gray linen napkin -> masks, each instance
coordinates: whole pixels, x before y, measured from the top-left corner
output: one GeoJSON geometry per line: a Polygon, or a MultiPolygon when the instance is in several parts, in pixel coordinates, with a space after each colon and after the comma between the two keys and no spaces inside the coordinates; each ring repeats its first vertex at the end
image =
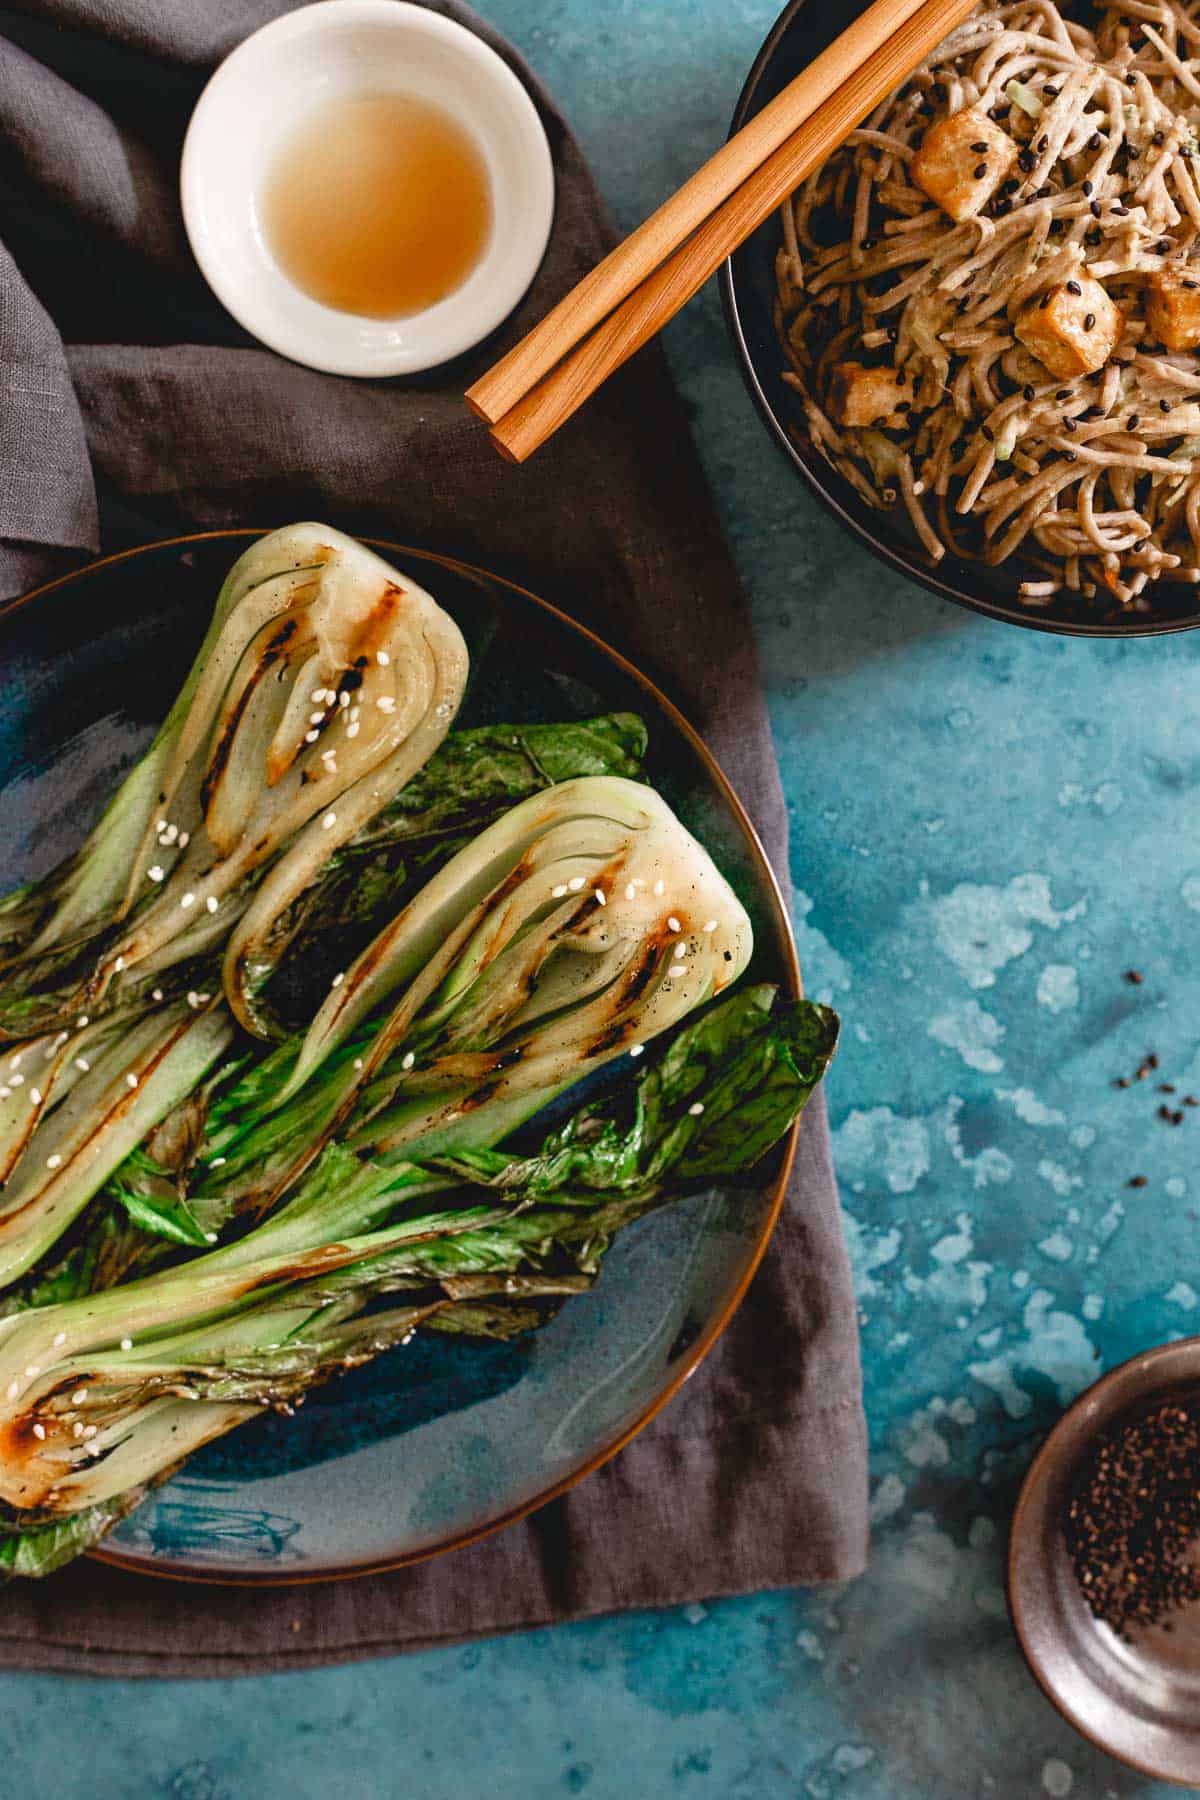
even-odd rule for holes
{"type": "MultiPolygon", "coordinates": [[[[501,335],[455,367],[406,383],[357,383],[303,370],[253,345],[208,294],[188,254],[174,192],[180,143],[190,107],[216,61],[249,31],[288,7],[285,0],[42,0],[17,12],[0,8],[0,593],[13,593],[96,550],[202,528],[312,517],[453,552],[525,582],[597,628],[654,674],[705,735],[743,795],[779,872],[786,873],[786,820],[743,600],[660,355],[646,352],[524,470],[501,463],[460,401],[463,387],[600,257],[612,239],[595,187],[563,119],[511,50],[455,0],[438,8],[479,30],[529,83],[550,136],[558,181],[552,246],[530,295],[501,335]]],[[[222,1675],[366,1657],[611,1610],[850,1576],[865,1558],[865,1456],[856,1327],[821,1097],[806,1112],[796,1173],[771,1247],[742,1310],[694,1380],[620,1456],[558,1501],[488,1540],[406,1571],[318,1588],[260,1591],[190,1587],[78,1564],[43,1584],[9,1588],[0,1607],[0,1667],[222,1675]]]]}

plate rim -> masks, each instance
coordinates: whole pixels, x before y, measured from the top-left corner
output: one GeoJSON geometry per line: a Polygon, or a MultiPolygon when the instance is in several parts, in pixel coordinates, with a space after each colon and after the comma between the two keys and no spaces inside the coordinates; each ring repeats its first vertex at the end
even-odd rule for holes
{"type": "MultiPolygon", "coordinates": [[[[252,1577],[217,1574],[178,1565],[160,1566],[100,1545],[86,1553],[93,1561],[140,1576],[202,1586],[244,1588],[302,1587],[382,1574],[420,1564],[478,1542],[518,1522],[558,1498],[607,1464],[667,1406],[706,1358],[738,1310],[759,1267],[777,1223],[795,1160],[800,1122],[799,1116],[788,1134],[780,1167],[769,1191],[765,1216],[742,1273],[726,1303],[682,1357],[680,1367],[629,1426],[589,1455],[579,1467],[488,1523],[451,1534],[437,1543],[396,1555],[342,1563],[303,1573],[265,1571],[252,1577]]],[[[755,826],[730,779],[695,727],[649,676],[590,627],[515,580],[447,553],[365,534],[354,534],[362,544],[395,557],[413,556],[511,591],[582,639],[648,695],[695,754],[727,804],[745,842],[779,930],[786,982],[794,999],[804,996],[791,916],[776,875],[755,826]]],[[[204,543],[246,541],[265,536],[272,526],[219,528],[158,539],[100,556],[0,604],[0,622],[99,571],[152,553],[204,543]]]]}

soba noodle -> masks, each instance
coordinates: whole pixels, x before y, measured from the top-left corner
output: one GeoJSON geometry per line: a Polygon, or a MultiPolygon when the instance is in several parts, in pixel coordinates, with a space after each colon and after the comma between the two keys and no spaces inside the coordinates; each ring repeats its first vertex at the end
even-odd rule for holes
{"type": "Polygon", "coordinates": [[[1200,363],[1191,348],[1169,349],[1155,332],[1154,276],[1173,284],[1188,309],[1192,273],[1200,284],[1200,13],[1173,0],[1128,0],[1095,13],[1091,30],[1043,0],[980,9],[808,180],[783,209],[783,242],[777,257],[777,321],[811,440],[869,504],[905,508],[929,558],[949,552],[998,564],[1017,555],[1020,595],[1030,605],[1049,605],[1064,589],[1142,612],[1154,581],[1200,582],[1200,363]],[[929,128],[968,109],[1014,141],[1019,152],[1008,176],[977,214],[956,222],[913,179],[913,161],[929,128]],[[1115,305],[1114,346],[1098,369],[1056,377],[1013,329],[1027,308],[1094,291],[1096,282],[1115,305]],[[902,396],[886,420],[857,426],[837,417],[839,393],[863,366],[890,372],[902,396]]]}

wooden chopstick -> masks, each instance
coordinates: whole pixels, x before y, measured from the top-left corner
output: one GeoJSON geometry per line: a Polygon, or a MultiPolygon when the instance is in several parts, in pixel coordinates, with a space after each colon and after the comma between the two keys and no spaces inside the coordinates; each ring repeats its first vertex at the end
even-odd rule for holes
{"type": "MultiPolygon", "coordinates": [[[[840,79],[831,87],[828,62],[823,82],[827,97],[747,175],[746,179],[663,260],[655,255],[646,222],[621,248],[642,244],[621,263],[619,284],[626,297],[581,339],[577,320],[594,315],[594,297],[577,314],[573,302],[607,266],[603,262],[519,345],[471,390],[468,399],[480,413],[480,389],[492,405],[498,395],[521,394],[493,424],[491,438],[502,454],[520,463],[546,441],[611,374],[667,323],[728,257],[847,136],[974,8],[978,0],[924,0],[861,61],[842,51],[855,28],[839,37],[824,56],[835,59],[840,79]],[[531,388],[523,384],[529,368],[546,370],[531,388]],[[530,343],[534,345],[528,361],[518,359],[530,343]]],[[[856,24],[861,25],[885,3],[878,0],[856,24]]]]}
{"type": "Polygon", "coordinates": [[[468,405],[491,424],[518,403],[564,354],[628,297],[649,272],[680,246],[821,104],[853,68],[862,63],[918,10],[922,0],[874,0],[873,4],[626,239],[601,261],[531,332],[467,391],[468,405]]]}

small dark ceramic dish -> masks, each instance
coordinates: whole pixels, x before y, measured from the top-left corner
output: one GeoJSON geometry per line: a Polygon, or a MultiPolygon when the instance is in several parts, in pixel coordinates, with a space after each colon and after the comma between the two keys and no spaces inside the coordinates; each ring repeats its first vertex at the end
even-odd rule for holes
{"type": "MultiPolygon", "coordinates": [[[[949,556],[935,565],[923,550],[902,507],[886,513],[868,506],[808,440],[795,393],[782,380],[785,359],[774,326],[775,260],[781,229],[775,214],[723,265],[721,284],[726,318],[748,388],[772,437],[814,494],[836,518],[892,568],[941,597],[1000,621],[1054,633],[1098,637],[1157,635],[1200,626],[1198,592],[1190,586],[1160,584],[1153,592],[1152,611],[1142,615],[1103,610],[1077,596],[1061,596],[1049,608],[1023,606],[1016,594],[1021,575],[1014,560],[995,568],[949,556]]],[[[862,0],[824,0],[823,5],[790,0],[766,40],[750,72],[735,110],[731,130],[740,130],[862,11],[862,0]]]]}
{"type": "Polygon", "coordinates": [[[1174,1613],[1169,1632],[1159,1625],[1139,1632],[1135,1642],[1124,1642],[1089,1611],[1069,1558],[1060,1526],[1084,1458],[1100,1436],[1173,1398],[1200,1394],[1200,1337],[1192,1337],[1137,1355],[1102,1378],[1075,1402],[1042,1445],[1024,1482],[1012,1523],[1008,1567],[1008,1600],[1013,1623],[1030,1668],[1049,1699],[1072,1726],[1096,1746],[1143,1773],[1185,1787],[1200,1786],[1200,1604],[1174,1613]]]}
{"type": "MultiPolygon", "coordinates": [[[[700,1363],[739,1303],[775,1223],[794,1150],[794,1133],[752,1182],[687,1198],[639,1222],[617,1237],[596,1286],[527,1340],[501,1344],[430,1336],[317,1390],[292,1421],[265,1415],[199,1453],[106,1539],[102,1559],[139,1572],[239,1583],[306,1581],[399,1566],[470,1541],[547,1501],[599,1466],[649,1421],[700,1363]]],[[[165,542],[102,561],[0,609],[6,705],[0,739],[0,892],[42,872],[75,846],[157,726],[194,655],[223,575],[256,532],[226,532],[165,542]]],[[[447,558],[382,543],[377,547],[426,586],[457,621],[469,643],[472,667],[461,724],[579,718],[610,710],[635,710],[649,728],[647,774],[712,854],[752,914],[756,949],[747,979],[775,980],[786,994],[798,993],[798,970],[787,916],[762,848],[724,775],[679,713],[633,666],[559,611],[508,582],[447,558]]]]}

